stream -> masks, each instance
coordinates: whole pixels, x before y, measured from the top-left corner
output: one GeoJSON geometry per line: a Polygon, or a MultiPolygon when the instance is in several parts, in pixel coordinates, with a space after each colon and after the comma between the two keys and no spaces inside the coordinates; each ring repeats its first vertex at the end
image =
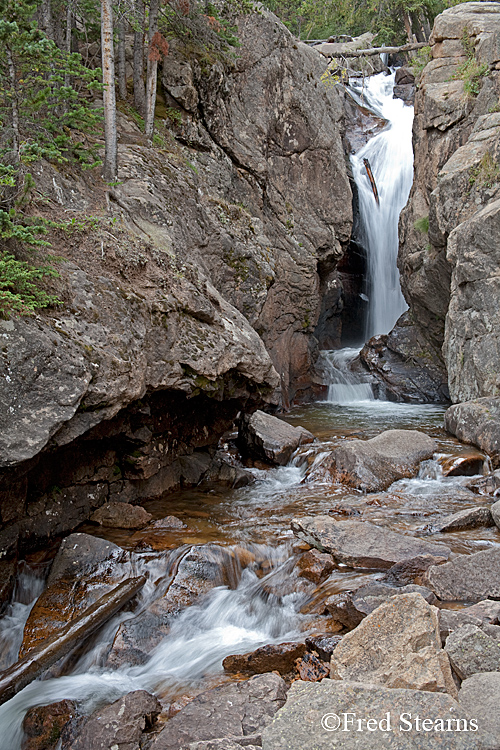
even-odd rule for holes
{"type": "MultiPolygon", "coordinates": [[[[137,688],[154,692],[166,703],[186,694],[191,695],[233,678],[222,671],[222,659],[227,655],[249,652],[261,645],[302,639],[324,626],[308,605],[318,596],[317,587],[294,574],[295,562],[304,549],[290,530],[291,518],[325,513],[342,520],[347,515],[407,534],[445,542],[454,553],[472,553],[498,544],[498,530],[493,528],[442,534],[435,531],[440,519],[467,506],[491,503],[491,497],[474,494],[466,487],[471,477],[443,475],[443,465],[469,450],[442,430],[444,407],[374,401],[370,385],[353,378],[348,366],[357,353],[357,349],[322,353],[331,370],[331,384],[326,402],[294,407],[283,419],[312,431],[317,440],[296,450],[288,466],[272,469],[250,467],[256,482],[241,489],[182,490],[143,504],[156,520],[173,514],[187,525],[183,530],[129,531],[85,525],[77,530],[101,536],[130,551],[129,573],[148,577],[134,610],[120,613],[90,640],[83,654],[58,670],[60,675],[33,682],[0,708],[0,724],[4,748],[21,750],[23,716],[28,708],[65,699],[75,699],[84,714],[137,688]],[[104,663],[120,624],[142,613],[164,592],[180,555],[192,545],[223,546],[233,561],[231,570],[225,571],[232,585],[217,586],[179,613],[145,664],[112,669],[104,663]],[[323,461],[336,446],[351,438],[368,439],[387,429],[419,429],[437,439],[438,454],[422,464],[417,478],[396,481],[387,491],[367,495],[332,481],[323,461]]],[[[358,94],[390,122],[389,127],[369,142],[352,160],[364,213],[363,225],[371,272],[368,335],[388,331],[406,307],[400,291],[395,259],[397,250],[397,220],[411,184],[411,109],[392,97],[393,76],[374,76],[358,94]],[[380,194],[380,208],[376,204],[363,167],[363,158],[369,158],[380,194]]],[[[2,669],[15,662],[30,609],[42,591],[47,565],[21,567],[13,599],[0,623],[0,662],[2,669]]],[[[323,586],[331,594],[357,587],[368,580],[382,578],[381,571],[353,570],[339,563],[323,586]]],[[[229,461],[237,461],[234,436],[226,436],[221,447],[229,461]]]]}

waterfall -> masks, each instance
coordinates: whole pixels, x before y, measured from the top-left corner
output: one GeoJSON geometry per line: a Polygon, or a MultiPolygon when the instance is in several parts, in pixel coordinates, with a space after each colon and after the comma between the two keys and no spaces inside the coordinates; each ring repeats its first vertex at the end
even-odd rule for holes
{"type": "Polygon", "coordinates": [[[350,366],[359,353],[359,349],[353,348],[346,348],[339,350],[322,352],[322,364],[329,381],[327,402],[343,405],[351,404],[363,401],[370,401],[374,399],[373,392],[370,384],[362,381],[361,377],[350,370],[350,366]]]}
{"type": "Polygon", "coordinates": [[[388,126],[351,157],[354,180],[358,189],[360,222],[358,239],[367,252],[368,264],[367,292],[369,299],[366,327],[366,340],[377,334],[384,334],[390,331],[398,318],[407,308],[400,286],[397,264],[399,215],[407,201],[412,182],[413,172],[412,130],[413,108],[406,105],[401,100],[392,98],[394,79],[394,74],[387,76],[382,73],[359,82],[351,81],[351,88],[355,99],[388,121],[388,126]],[[379,206],[376,201],[365,165],[366,158],[370,165],[379,195],[379,206]]]}

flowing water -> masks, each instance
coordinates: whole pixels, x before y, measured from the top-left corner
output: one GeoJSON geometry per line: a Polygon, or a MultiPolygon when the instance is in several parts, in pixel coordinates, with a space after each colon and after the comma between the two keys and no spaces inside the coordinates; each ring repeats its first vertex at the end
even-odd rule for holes
{"type": "Polygon", "coordinates": [[[406,106],[401,99],[392,99],[394,74],[387,76],[382,73],[359,82],[353,81],[352,88],[355,95],[366,106],[389,123],[387,127],[370,141],[351,158],[354,179],[358,190],[360,222],[358,242],[367,250],[368,270],[368,315],[366,327],[366,340],[377,334],[388,333],[407,306],[401,291],[397,266],[398,238],[398,217],[407,201],[413,178],[413,155],[411,138],[413,117],[413,107],[406,106]],[[368,160],[377,188],[379,199],[377,204],[364,160],[368,160]]]}
{"type": "MultiPolygon", "coordinates": [[[[352,383],[349,367],[358,350],[322,353],[324,369],[329,371],[331,384],[326,402],[294,408],[285,419],[292,424],[303,425],[317,437],[317,442],[299,448],[288,466],[270,470],[252,468],[256,483],[240,489],[183,490],[144,504],[156,520],[174,514],[186,524],[185,529],[128,531],[85,526],[78,530],[98,534],[132,552],[128,574],[148,576],[134,610],[120,613],[90,640],[84,653],[45,679],[35,681],[0,708],[0,724],[3,747],[20,750],[23,718],[27,708],[73,698],[84,714],[135,689],[154,691],[165,703],[185,693],[192,695],[230,678],[222,672],[222,660],[226,655],[247,652],[261,645],[303,638],[305,633],[319,631],[325,624],[311,605],[321,593],[294,572],[295,563],[302,550],[289,527],[292,517],[325,513],[341,520],[347,514],[414,536],[423,536],[444,542],[455,552],[470,553],[499,543],[496,528],[441,534],[435,531],[442,516],[489,500],[468,491],[465,477],[444,477],[441,468],[443,457],[456,455],[465,449],[442,431],[443,407],[418,406],[375,401],[370,386],[360,378],[352,383]],[[104,665],[117,630],[124,621],[136,618],[164,594],[176,573],[177,565],[191,545],[215,544],[225,549],[231,562],[231,585],[217,586],[177,615],[170,628],[144,664],[113,669],[104,665]],[[419,429],[435,437],[440,450],[433,460],[425,463],[416,479],[398,481],[384,492],[366,495],[332,481],[325,462],[331,450],[346,440],[357,437],[367,439],[388,428],[419,429]]],[[[371,270],[369,334],[388,331],[404,308],[395,262],[397,219],[411,182],[411,109],[390,98],[393,77],[375,76],[360,94],[390,122],[390,127],[367,144],[352,160],[360,195],[371,270]],[[380,196],[380,206],[376,205],[362,160],[369,158],[380,196]]],[[[27,617],[44,584],[44,569],[21,567],[13,600],[0,623],[0,656],[2,669],[15,661],[27,617]]],[[[381,578],[381,572],[353,570],[339,564],[325,583],[330,594],[356,587],[366,580],[381,578]]],[[[230,438],[224,446],[229,461],[234,460],[234,447],[230,438]]]]}

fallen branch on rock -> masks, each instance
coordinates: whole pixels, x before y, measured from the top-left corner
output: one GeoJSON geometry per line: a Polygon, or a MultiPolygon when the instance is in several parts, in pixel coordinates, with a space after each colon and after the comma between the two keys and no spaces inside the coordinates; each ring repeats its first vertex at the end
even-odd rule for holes
{"type": "Polygon", "coordinates": [[[430,45],[427,42],[421,43],[410,43],[397,47],[383,47],[371,48],[363,50],[349,50],[326,55],[330,57],[356,58],[358,57],[369,56],[386,53],[389,54],[395,54],[408,51],[416,50],[430,45]]]}
{"type": "Polygon", "coordinates": [[[118,612],[144,585],[146,578],[142,576],[136,578],[126,579],[113,589],[102,597],[79,617],[73,620],[55,634],[48,638],[13,665],[2,673],[0,677],[0,705],[6,702],[61,658],[69,653],[77,644],[81,643],[118,612]]]}

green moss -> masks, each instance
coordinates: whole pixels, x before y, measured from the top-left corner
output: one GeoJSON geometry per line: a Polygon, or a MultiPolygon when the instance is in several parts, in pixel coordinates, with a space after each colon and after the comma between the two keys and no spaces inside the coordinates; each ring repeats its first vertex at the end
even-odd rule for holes
{"type": "Polygon", "coordinates": [[[500,181],[500,167],[488,150],[481,159],[478,165],[470,170],[469,177],[470,190],[474,186],[478,187],[491,188],[500,181]]]}
{"type": "Polygon", "coordinates": [[[418,231],[424,234],[427,234],[429,230],[429,215],[417,219],[414,223],[414,228],[418,231]]]}

